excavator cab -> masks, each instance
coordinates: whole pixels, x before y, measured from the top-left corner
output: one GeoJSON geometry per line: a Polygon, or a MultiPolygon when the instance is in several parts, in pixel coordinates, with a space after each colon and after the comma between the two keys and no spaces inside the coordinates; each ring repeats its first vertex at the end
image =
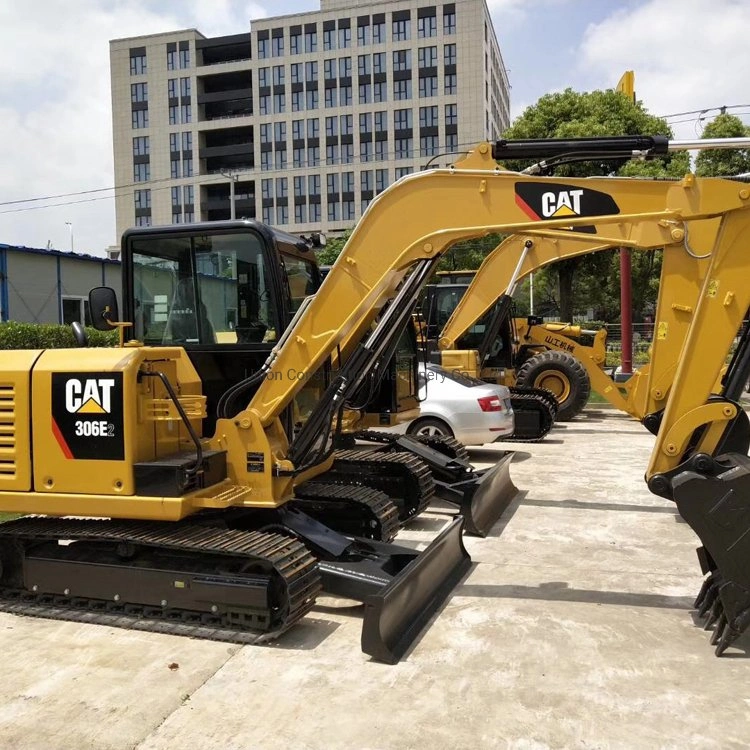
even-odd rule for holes
{"type": "Polygon", "coordinates": [[[304,240],[256,222],[242,220],[130,229],[122,237],[123,299],[124,319],[133,323],[133,337],[149,346],[179,346],[185,349],[202,382],[208,405],[203,431],[208,435],[215,424],[217,403],[226,390],[258,371],[305,297],[315,293],[320,285],[321,279],[312,249],[304,240]]]}

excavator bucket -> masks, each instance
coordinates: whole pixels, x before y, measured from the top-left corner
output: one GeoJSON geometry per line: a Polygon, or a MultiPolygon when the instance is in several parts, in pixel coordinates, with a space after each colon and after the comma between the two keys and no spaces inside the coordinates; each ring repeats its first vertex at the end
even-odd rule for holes
{"type": "Polygon", "coordinates": [[[426,549],[420,552],[407,547],[368,541],[366,545],[357,544],[348,550],[346,556],[333,561],[321,561],[319,565],[325,592],[365,602],[365,610],[361,641],[362,651],[376,660],[391,664],[397,663],[416,640],[429,621],[444,603],[452,590],[470,568],[471,560],[463,544],[462,535],[463,519],[457,518],[452,521],[426,549]]]}
{"type": "Polygon", "coordinates": [[[672,492],[680,514],[698,535],[703,545],[698,551],[701,567],[707,577],[695,603],[699,616],[705,618],[705,629],[714,628],[711,643],[716,646],[716,655],[721,656],[750,626],[750,457],[737,453],[727,453],[714,458],[701,453],[692,458],[686,470],[679,473],[672,479],[672,492]]]}
{"type": "Polygon", "coordinates": [[[510,475],[510,467],[513,456],[513,452],[508,452],[494,466],[484,470],[474,470],[468,478],[452,482],[435,479],[436,495],[443,500],[458,506],[460,513],[465,520],[465,532],[475,536],[485,537],[506,510],[518,491],[510,475]]]}

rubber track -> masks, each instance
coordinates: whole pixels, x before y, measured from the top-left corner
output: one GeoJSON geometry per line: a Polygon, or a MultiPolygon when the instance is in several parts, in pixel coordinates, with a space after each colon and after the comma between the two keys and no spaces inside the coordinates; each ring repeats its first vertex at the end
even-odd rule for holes
{"type": "Polygon", "coordinates": [[[346,511],[351,513],[352,506],[357,507],[362,514],[362,523],[365,528],[351,535],[375,539],[379,541],[390,542],[399,530],[398,508],[384,492],[369,487],[327,483],[314,478],[295,488],[295,498],[291,503],[331,528],[344,533],[350,533],[337,527],[336,510],[343,505],[349,506],[346,511]],[[372,533],[377,528],[378,534],[372,533]]]}
{"type": "Polygon", "coordinates": [[[286,582],[288,607],[286,617],[271,631],[259,632],[227,626],[218,616],[213,623],[206,613],[75,597],[68,598],[48,593],[38,593],[4,587],[0,589],[0,610],[12,613],[91,623],[237,643],[262,643],[277,638],[311,610],[322,587],[316,559],[298,540],[279,534],[255,531],[245,532],[187,522],[157,522],[59,519],[42,517],[27,517],[0,524],[0,537],[21,542],[63,540],[77,540],[131,543],[156,548],[262,559],[286,582]]]}
{"type": "Polygon", "coordinates": [[[541,429],[533,434],[526,435],[515,432],[508,436],[501,439],[504,441],[529,442],[539,442],[548,434],[554,423],[553,414],[546,402],[546,398],[529,392],[524,389],[518,389],[514,387],[510,389],[511,391],[511,403],[514,411],[534,411],[542,414],[541,429]]]}
{"type": "Polygon", "coordinates": [[[366,486],[381,490],[393,497],[389,490],[393,480],[400,481],[405,479],[415,493],[407,499],[401,496],[394,496],[399,512],[399,519],[402,523],[424,511],[429,505],[435,494],[435,485],[429,467],[422,460],[407,452],[383,452],[364,448],[338,451],[332,468],[316,478],[320,481],[338,484],[366,486]]]}
{"type": "MultiPolygon", "coordinates": [[[[469,454],[465,446],[453,437],[445,436],[426,436],[408,435],[409,438],[426,445],[442,453],[450,458],[455,458],[460,460],[469,461],[469,454]]],[[[394,433],[388,433],[372,430],[365,430],[354,434],[355,439],[374,442],[378,443],[389,444],[395,443],[402,435],[394,433]]]]}

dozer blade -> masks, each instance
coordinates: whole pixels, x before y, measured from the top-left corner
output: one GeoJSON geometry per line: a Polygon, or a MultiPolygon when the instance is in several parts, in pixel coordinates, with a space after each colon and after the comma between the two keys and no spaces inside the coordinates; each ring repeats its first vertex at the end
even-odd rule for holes
{"type": "Polygon", "coordinates": [[[750,457],[735,453],[726,453],[714,459],[706,455],[694,457],[690,469],[678,473],[672,480],[673,496],[681,515],[693,529],[704,545],[699,551],[699,557],[704,574],[708,576],[695,603],[699,616],[707,617],[706,629],[716,624],[711,641],[718,657],[750,627],[750,457]]]}
{"type": "Polygon", "coordinates": [[[352,547],[357,549],[359,559],[354,559],[350,548],[348,558],[319,562],[324,590],[329,593],[363,601],[365,609],[361,640],[362,651],[376,660],[391,664],[399,661],[471,566],[471,559],[463,544],[462,537],[463,519],[457,518],[452,521],[425,550],[419,552],[411,548],[374,542],[362,545],[355,539],[352,547]]]}
{"type": "Polygon", "coordinates": [[[457,506],[465,521],[464,529],[466,533],[484,538],[506,510],[518,491],[510,475],[510,469],[513,453],[507,453],[494,466],[484,470],[475,470],[470,477],[453,483],[436,479],[436,495],[441,499],[457,506]]]}

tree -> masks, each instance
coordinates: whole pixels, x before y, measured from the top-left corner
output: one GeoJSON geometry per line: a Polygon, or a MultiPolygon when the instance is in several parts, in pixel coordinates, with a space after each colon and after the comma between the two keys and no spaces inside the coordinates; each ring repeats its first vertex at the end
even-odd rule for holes
{"type": "Polygon", "coordinates": [[[344,246],[353,232],[353,228],[344,231],[341,235],[333,237],[327,238],[326,245],[323,249],[316,252],[317,261],[321,265],[331,265],[335,262],[344,246]]]}
{"type": "MultiPolygon", "coordinates": [[[[666,121],[649,114],[640,102],[636,103],[615,90],[584,92],[566,91],[546,95],[522,114],[502,136],[507,139],[524,138],[564,138],[623,135],[663,135],[671,137],[672,133],[666,121]]],[[[621,159],[601,159],[563,164],[555,168],[555,176],[580,177],[612,174],[652,176],[656,177],[681,176],[690,170],[687,153],[671,154],[649,162],[634,162],[621,159]]],[[[599,253],[560,262],[548,270],[556,276],[557,301],[560,316],[565,320],[572,320],[576,301],[576,273],[589,280],[599,279],[589,287],[594,290],[602,287],[602,276],[610,265],[601,259],[599,253]]],[[[505,163],[509,169],[521,170],[531,165],[531,161],[505,163]]]]}
{"type": "Polygon", "coordinates": [[[492,233],[482,237],[455,243],[445,254],[439,263],[438,270],[473,270],[478,268],[486,256],[498,245],[502,242],[506,235],[492,233]]]}
{"type": "MultiPolygon", "coordinates": [[[[700,151],[696,160],[696,173],[700,176],[711,176],[715,177],[732,176],[750,171],[750,150],[741,150],[708,150],[700,151]]],[[[739,118],[730,114],[722,113],[706,126],[701,138],[729,138],[750,136],[750,127],[745,126],[739,118]]]]}

